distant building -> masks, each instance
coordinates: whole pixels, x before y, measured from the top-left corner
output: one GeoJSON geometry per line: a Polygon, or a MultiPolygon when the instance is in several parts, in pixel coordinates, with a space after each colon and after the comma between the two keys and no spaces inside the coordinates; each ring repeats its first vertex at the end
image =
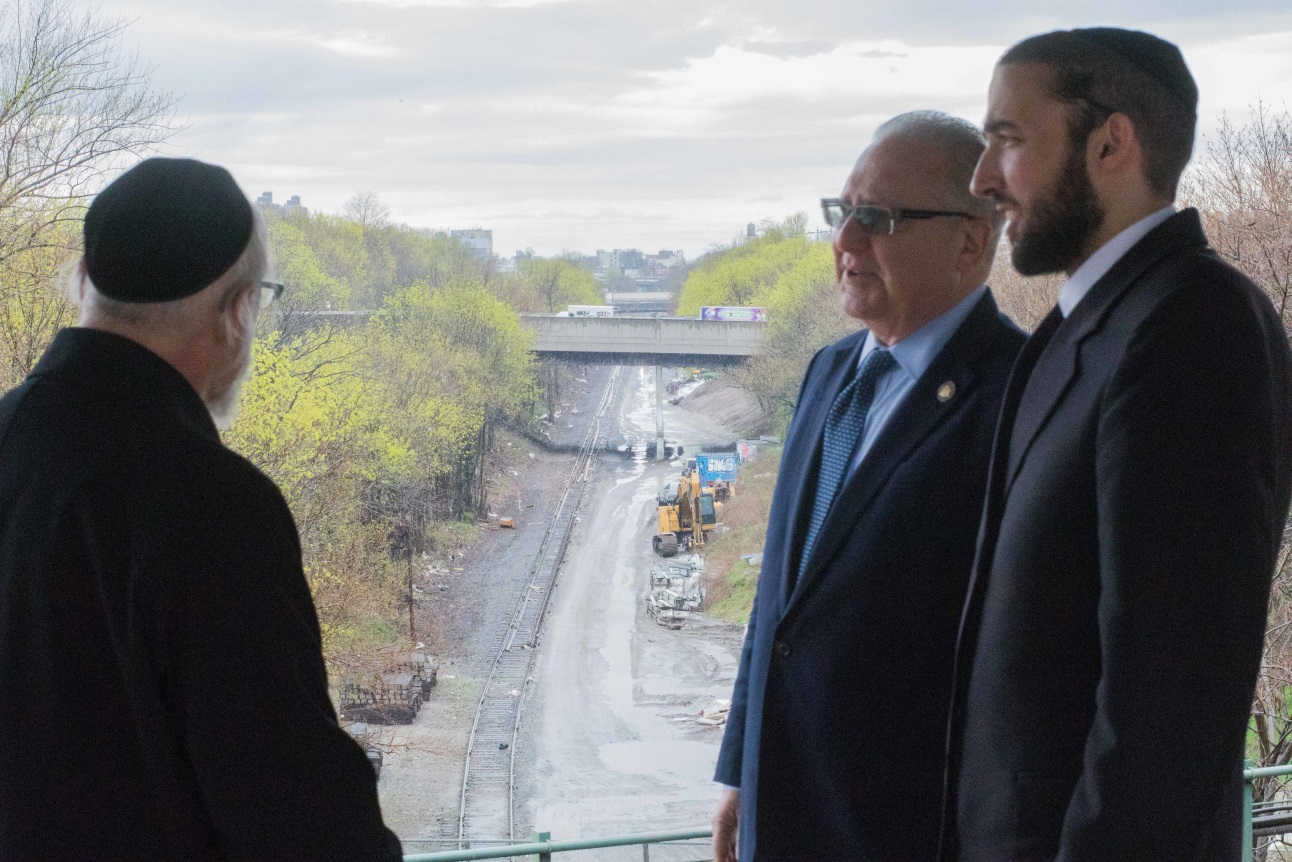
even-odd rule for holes
{"type": "Polygon", "coordinates": [[[492,256],[492,230],[468,229],[466,230],[451,230],[450,234],[453,239],[457,240],[472,251],[476,257],[484,259],[492,256]]]}
{"type": "Polygon", "coordinates": [[[685,258],[682,250],[662,250],[657,254],[645,255],[647,272],[653,272],[671,269],[676,266],[685,265],[685,258]]]}
{"type": "Polygon", "coordinates": [[[307,209],[301,205],[300,195],[292,195],[285,204],[280,205],[273,202],[273,192],[265,191],[253,202],[262,209],[280,215],[303,215],[308,213],[307,209]]]}

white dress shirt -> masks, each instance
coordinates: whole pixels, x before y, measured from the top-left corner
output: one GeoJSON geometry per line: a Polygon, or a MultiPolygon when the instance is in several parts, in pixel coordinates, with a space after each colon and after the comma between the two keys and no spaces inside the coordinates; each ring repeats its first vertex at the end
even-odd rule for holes
{"type": "Polygon", "coordinates": [[[1065,319],[1089,291],[1112,267],[1119,259],[1152,230],[1176,213],[1175,204],[1170,204],[1127,227],[1103,245],[1080,266],[1067,280],[1060,289],[1057,303],[1065,319]]]}

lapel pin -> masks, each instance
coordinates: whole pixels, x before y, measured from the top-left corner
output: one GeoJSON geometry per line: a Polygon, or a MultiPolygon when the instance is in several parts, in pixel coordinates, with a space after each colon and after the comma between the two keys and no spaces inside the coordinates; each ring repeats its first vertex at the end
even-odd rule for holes
{"type": "Polygon", "coordinates": [[[937,397],[940,402],[945,403],[951,400],[954,396],[956,392],[956,384],[949,380],[940,385],[937,391],[937,397]]]}

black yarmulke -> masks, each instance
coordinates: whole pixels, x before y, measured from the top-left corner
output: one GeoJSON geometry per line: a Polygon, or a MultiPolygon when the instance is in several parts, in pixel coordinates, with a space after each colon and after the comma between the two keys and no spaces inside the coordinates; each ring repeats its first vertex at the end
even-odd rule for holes
{"type": "Polygon", "coordinates": [[[251,204],[226,169],[190,159],[152,158],[140,162],[104,188],[91,203],[84,221],[84,249],[87,273],[96,290],[118,301],[141,303],[170,301],[193,295],[218,279],[241,257],[251,239],[254,218],[251,204]]]}
{"type": "Polygon", "coordinates": [[[1116,55],[1157,82],[1189,107],[1196,109],[1199,93],[1195,82],[1178,47],[1167,41],[1146,32],[1110,27],[1097,27],[1070,30],[1072,35],[1116,55]]]}

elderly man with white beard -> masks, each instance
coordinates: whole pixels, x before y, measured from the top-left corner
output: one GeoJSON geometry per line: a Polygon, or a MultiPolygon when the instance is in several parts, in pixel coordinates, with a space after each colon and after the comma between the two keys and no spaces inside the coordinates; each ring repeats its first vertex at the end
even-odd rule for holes
{"type": "Polygon", "coordinates": [[[62,330],[24,383],[0,399],[0,859],[399,859],[399,841],[383,826],[373,772],[360,748],[339,728],[328,693],[317,618],[302,569],[297,527],[277,487],[251,464],[222,445],[217,429],[230,423],[247,370],[257,313],[274,300],[282,286],[263,280],[269,267],[265,225],[226,170],[192,160],[155,158],[139,163],[98,194],[85,215],[83,254],[69,285],[83,315],[79,326],[62,330]]]}

